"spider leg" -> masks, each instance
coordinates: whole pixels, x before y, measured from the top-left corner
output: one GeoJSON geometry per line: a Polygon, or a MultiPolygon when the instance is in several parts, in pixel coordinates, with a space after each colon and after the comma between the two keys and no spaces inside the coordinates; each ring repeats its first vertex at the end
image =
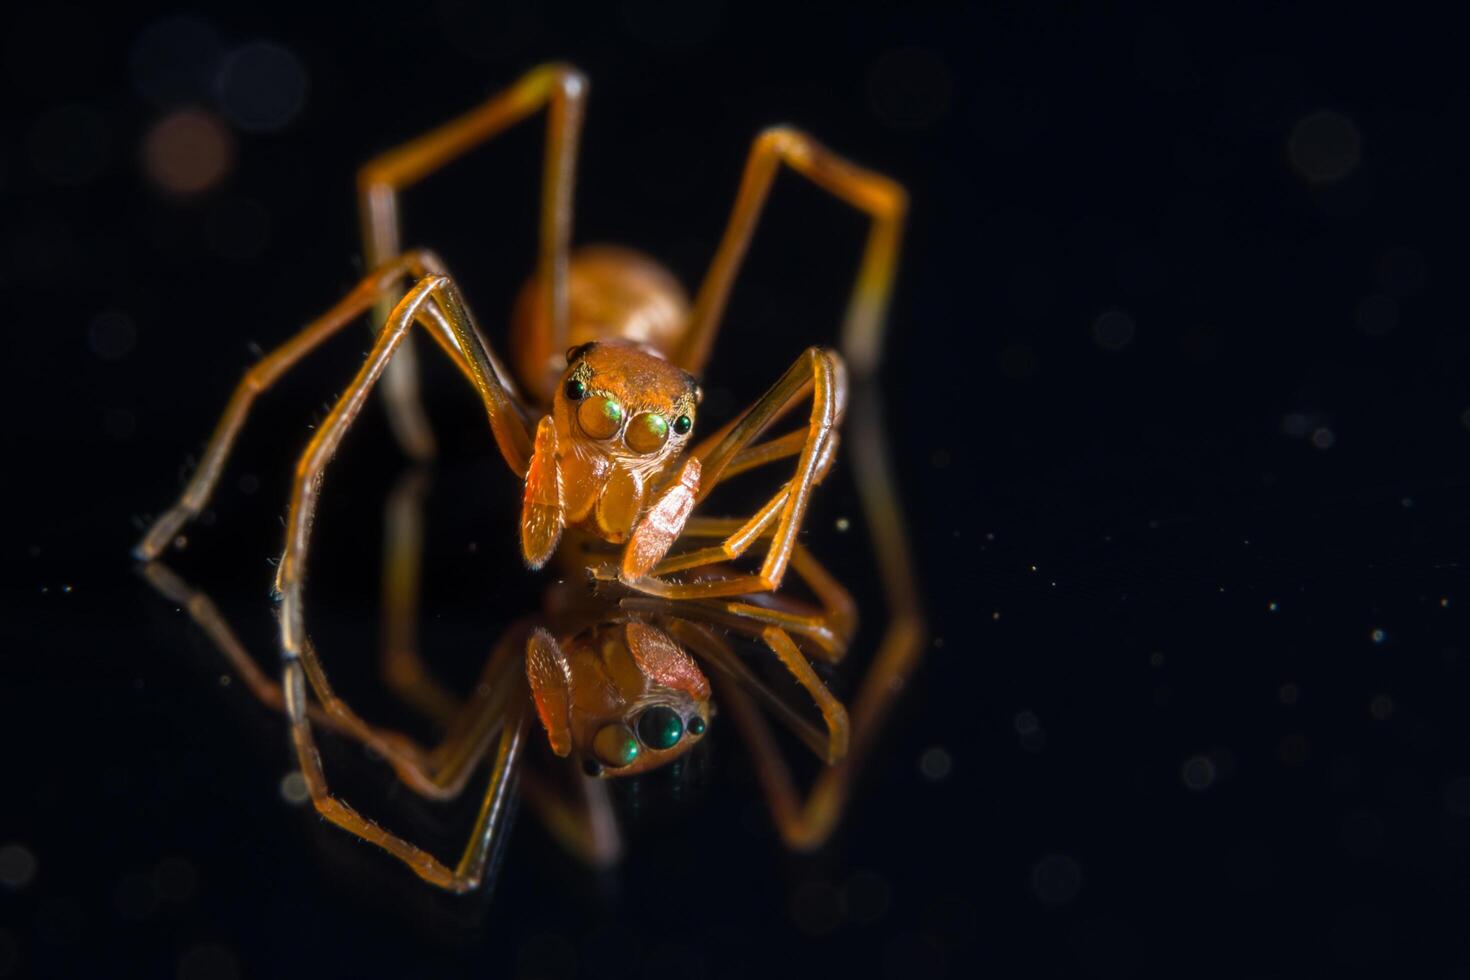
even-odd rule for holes
{"type": "MultiPolygon", "coordinates": [[[[136,557],[146,561],[157,557],[176,537],[181,529],[202,511],[216,487],[229,454],[256,398],[301,360],[362,313],[380,297],[391,292],[405,273],[416,277],[443,271],[442,263],[430,253],[417,251],[404,254],[372,272],[330,309],[248,369],[234,391],[187,486],[176,503],[155,520],[133,551],[136,557]]],[[[468,361],[447,328],[436,320],[436,338],[462,372],[473,378],[468,361]]],[[[483,339],[474,331],[474,345],[483,346],[483,339]]]]}
{"type": "MultiPolygon", "coordinates": [[[[857,626],[857,610],[851,595],[804,545],[798,544],[792,549],[791,568],[811,590],[821,606],[819,612],[788,597],[773,595],[687,600],[697,605],[704,615],[718,618],[733,626],[752,622],[781,627],[802,641],[810,654],[830,663],[840,662],[845,656],[857,626]]],[[[737,519],[694,517],[684,526],[685,537],[729,538],[739,532],[742,523],[737,519]]],[[[670,571],[705,565],[701,550],[695,550],[664,560],[670,571]]],[[[625,605],[637,606],[638,600],[625,600],[625,605]]]]}
{"type": "Polygon", "coordinates": [[[309,722],[302,660],[286,661],[284,687],[293,743],[312,803],[320,815],[345,830],[388,851],[426,881],[456,893],[471,891],[481,883],[518,769],[527,728],[523,705],[517,704],[500,720],[500,735],[489,782],[467,844],[456,865],[452,869],[426,851],[372,821],[330,792],[309,722]]]}
{"type": "MultiPolygon", "coordinates": [[[[502,686],[492,686],[494,672],[489,664],[473,702],[457,710],[444,741],[431,752],[404,734],[369,724],[333,694],[322,677],[326,697],[319,703],[307,706],[308,719],[366,747],[386,761],[401,781],[418,795],[438,801],[456,798],[488,745],[485,729],[503,713],[508,691],[502,686]]],[[[179,604],[217,648],[253,695],[270,710],[286,711],[282,686],[263,673],[208,595],[188,584],[164,564],[156,561],[141,566],[141,574],[158,593],[179,604]]],[[[507,651],[514,653],[516,649],[504,640],[490,663],[504,662],[507,651]]]]}
{"type": "MultiPolygon", "coordinates": [[[[421,465],[408,469],[394,488],[385,510],[384,615],[383,677],[391,691],[442,728],[450,729],[465,712],[458,699],[434,677],[418,653],[419,591],[422,566],[424,500],[429,486],[428,474],[421,465]]],[[[570,852],[593,867],[605,867],[615,863],[622,853],[622,844],[610,798],[604,781],[586,778],[572,762],[564,764],[574,791],[570,794],[531,767],[521,772],[519,792],[556,839],[570,852]]],[[[452,746],[469,743],[463,731],[456,731],[458,738],[445,740],[447,748],[434,751],[432,760],[439,765],[457,765],[458,771],[469,771],[452,746]]],[[[501,643],[514,642],[514,653],[518,655],[523,645],[520,632],[512,632],[501,643]]],[[[313,706],[312,720],[319,721],[320,711],[313,706]]]]}
{"type": "Polygon", "coordinates": [[[862,767],[892,706],[903,691],[924,650],[927,631],[888,452],[879,423],[882,414],[874,391],[863,385],[854,394],[850,444],[856,479],[887,605],[886,625],[873,659],[849,704],[850,738],[846,757],[822,770],[804,796],[799,792],[770,728],[755,702],[759,699],[811,746],[812,732],[802,719],[792,720],[789,709],[748,671],[723,671],[738,683],[722,684],[718,695],[753,753],[757,776],[782,839],[793,849],[810,850],[820,846],[834,830],[862,767]]]}
{"type": "MultiPolygon", "coordinates": [[[[834,351],[810,347],[761,398],[731,424],[696,447],[692,455],[702,463],[697,499],[702,499],[727,476],[727,471],[767,428],[810,391],[813,407],[805,430],[799,440],[786,437],[770,442],[779,446],[772,459],[791,454],[800,445],[795,475],[746,522],[720,544],[674,559],[676,569],[720,565],[736,557],[770,529],[771,542],[759,573],[686,582],[673,582],[661,577],[658,565],[649,576],[622,579],[629,588],[668,599],[692,599],[770,592],[778,588],[788,565],[813,487],[830,467],[836,444],[836,428],[845,409],[847,384],[842,361],[834,351]]],[[[760,446],[755,452],[770,456],[772,451],[760,446]]],[[[740,469],[755,465],[746,459],[740,469]]]]}
{"type": "Polygon", "coordinates": [[[844,323],[841,346],[858,378],[872,375],[881,355],[884,316],[894,276],[899,241],[907,203],[904,189],[888,178],[859,167],[832,153],[807,135],[789,127],[775,127],[760,134],[752,146],[727,228],[694,303],[688,334],[674,361],[697,376],[707,364],[729,294],[781,163],[786,165],[843,201],[870,214],[873,220],[844,323]]]}
{"type": "Polygon", "coordinates": [[[405,472],[391,492],[385,509],[384,544],[381,672],[385,685],[406,703],[444,729],[461,710],[460,700],[432,675],[420,655],[418,645],[424,518],[423,505],[429,486],[429,474],[420,464],[405,472]]]}
{"type": "Polygon", "coordinates": [[[515,403],[501,384],[452,281],[442,274],[422,277],[396,306],[351,385],[342,394],[306,448],[297,465],[287,523],[286,545],[277,571],[276,590],[281,597],[282,654],[289,660],[301,656],[306,662],[306,675],[317,687],[320,669],[304,637],[301,600],[310,530],[324,471],[379,377],[414,323],[421,322],[447,346],[456,346],[464,355],[467,369],[484,402],[495,439],[507,463],[519,475],[525,474],[529,457],[529,435],[515,403]],[[440,336],[439,330],[447,324],[449,337],[440,336]],[[436,307],[440,316],[425,312],[436,307]]]}
{"type": "MultiPolygon", "coordinates": [[[[760,639],[778,658],[796,682],[811,698],[821,715],[826,731],[822,731],[797,712],[753,673],[735,653],[724,639],[699,621],[707,619],[703,614],[682,605],[663,620],[667,631],[683,644],[706,659],[736,687],[752,690],[821,760],[833,766],[847,754],[850,740],[850,726],[846,708],[835,698],[785,631],[776,626],[764,626],[757,622],[738,625],[738,618],[709,617],[708,622],[737,628],[760,639]]],[[[723,687],[718,693],[722,703],[726,696],[723,687]]]]}
{"type": "MultiPolygon", "coordinates": [[[[541,292],[537,299],[550,335],[536,334],[536,363],[544,363],[565,349],[567,332],[567,258],[576,154],[587,88],[586,78],[570,65],[546,64],[530,71],[509,88],[467,113],[373,159],[360,169],[357,182],[365,255],[371,265],[399,252],[400,245],[398,194],[546,105],[548,113],[547,136],[543,177],[537,269],[541,292]]],[[[394,431],[405,450],[419,459],[433,454],[435,444],[419,399],[417,374],[412,346],[407,342],[388,370],[384,390],[394,431]]],[[[380,304],[375,322],[386,322],[391,299],[380,304]]]]}

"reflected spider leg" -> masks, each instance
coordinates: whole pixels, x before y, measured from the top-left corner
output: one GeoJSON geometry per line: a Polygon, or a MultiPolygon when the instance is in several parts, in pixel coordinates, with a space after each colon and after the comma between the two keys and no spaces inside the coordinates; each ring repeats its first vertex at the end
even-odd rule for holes
{"type": "MultiPolygon", "coordinates": [[[[329,701],[308,707],[310,720],[363,745],[387,762],[401,781],[418,795],[440,801],[456,798],[485,750],[485,723],[504,709],[505,691],[488,687],[488,680],[471,703],[457,710],[454,731],[433,751],[427,750],[405,734],[369,724],[327,689],[329,701]],[[481,718],[478,727],[468,725],[464,718],[481,718]],[[460,745],[473,735],[480,740],[474,745],[460,745]]],[[[262,672],[211,599],[157,560],[141,566],[141,575],[161,594],[179,604],[219,650],[250,691],[267,708],[284,712],[285,704],[281,686],[262,672]]]]}
{"type": "MultiPolygon", "coordinates": [[[[421,797],[442,801],[457,798],[488,750],[509,697],[525,697],[519,659],[527,626],[522,622],[506,632],[497,643],[471,701],[462,705],[430,676],[421,662],[415,663],[423,681],[448,698],[449,715],[436,717],[438,705],[426,711],[414,691],[394,690],[446,731],[439,745],[429,751],[401,733],[373,726],[348,709],[344,714],[328,714],[319,704],[309,703],[306,710],[310,721],[367,747],[388,762],[402,782],[421,797]]],[[[571,763],[566,763],[576,791],[571,798],[540,776],[522,774],[521,793],[552,833],[573,854],[595,866],[611,865],[621,854],[621,842],[607,789],[600,781],[587,778],[571,763]]],[[[281,685],[263,674],[208,595],[190,586],[161,562],[143,564],[139,573],[161,594],[179,604],[209,638],[250,691],[268,709],[284,712],[286,707],[281,685]]],[[[416,574],[410,581],[385,575],[386,589],[412,591],[411,602],[386,596],[385,620],[388,634],[416,634],[417,588],[422,521],[412,514],[422,503],[426,481],[418,470],[408,472],[390,498],[386,511],[389,564],[416,574]]],[[[402,676],[402,668],[392,668],[388,676],[402,676]]]]}
{"type": "Polygon", "coordinates": [[[853,781],[894,701],[903,690],[924,649],[926,630],[896,489],[879,421],[881,414],[875,391],[863,385],[855,392],[851,431],[855,474],[887,604],[887,624],[876,653],[859,686],[850,711],[851,736],[847,755],[820,773],[804,799],[798,791],[770,729],[754,702],[758,698],[809,745],[813,745],[811,728],[735,658],[718,648],[724,643],[707,630],[685,627],[677,634],[694,649],[704,652],[735,682],[721,686],[718,694],[753,753],[758,778],[781,837],[793,849],[808,850],[818,847],[831,835],[851,792],[853,781]]]}
{"type": "MultiPolygon", "coordinates": [[[[479,886],[518,766],[526,729],[524,683],[518,668],[519,634],[507,634],[488,663],[475,700],[464,709],[440,749],[449,763],[430,777],[438,791],[423,794],[438,799],[457,797],[498,731],[500,739],[486,793],[465,851],[455,869],[450,869],[427,852],[388,831],[330,794],[310,727],[312,719],[381,752],[389,755],[411,742],[404,737],[367,726],[345,726],[308,703],[300,662],[287,663],[283,690],[263,677],[210,600],[159,563],[144,566],[144,575],[161,593],[182,603],[190,615],[217,644],[262,704],[287,712],[298,761],[316,810],[323,816],[352,833],[387,850],[428,881],[454,891],[465,892],[479,886]]],[[[416,781],[404,779],[416,792],[424,789],[416,781]]],[[[405,770],[394,766],[401,777],[405,770]]]]}
{"type": "MultiPolygon", "coordinates": [[[[161,562],[153,561],[138,567],[140,574],[157,592],[178,605],[207,636],[254,697],[270,710],[283,712],[285,708],[284,698],[279,684],[264,673],[247,651],[236,633],[208,595],[196,589],[161,562]]],[[[361,732],[344,725],[337,719],[329,716],[313,705],[309,710],[313,721],[349,737],[360,737],[361,732]]]]}
{"type": "Polygon", "coordinates": [[[448,726],[461,707],[458,699],[431,674],[419,654],[417,625],[420,614],[420,589],[424,524],[424,500],[429,487],[429,475],[422,466],[413,466],[402,475],[389,496],[384,515],[384,542],[381,674],[387,688],[441,728],[448,726]]]}
{"type": "Polygon", "coordinates": [[[870,214],[873,220],[844,323],[841,347],[857,377],[871,376],[880,358],[884,316],[892,284],[907,201],[905,190],[889,178],[857,166],[836,155],[804,133],[788,127],[774,127],[760,134],[753,144],[727,228],[697,296],[689,330],[675,360],[682,368],[698,376],[707,363],[728,298],[781,162],[841,200],[870,214]]]}
{"type": "MultiPolygon", "coordinates": [[[[176,503],[156,519],[134,550],[135,557],[146,561],[157,557],[177,536],[180,530],[203,510],[215,488],[229,454],[255,400],[303,358],[369,308],[379,298],[390,293],[404,274],[416,277],[444,271],[441,263],[430,252],[414,251],[397,258],[368,274],[340,301],[246,371],[234,391],[187,486],[176,503]]],[[[445,348],[462,372],[470,370],[458,348],[452,345],[445,348]]]]}
{"type": "MultiPolygon", "coordinates": [[[[803,545],[795,544],[790,566],[816,597],[822,608],[818,611],[787,597],[760,595],[745,597],[690,600],[708,616],[722,615],[737,622],[755,622],[780,627],[809,643],[808,653],[830,663],[838,663],[844,658],[857,626],[857,610],[851,595],[803,545]]],[[[740,531],[742,525],[738,519],[693,517],[683,531],[687,537],[729,537],[740,531]]],[[[707,565],[700,557],[702,551],[692,551],[664,561],[674,569],[707,565]],[[687,558],[691,559],[684,565],[678,564],[687,558]]],[[[636,600],[624,600],[624,605],[635,606],[636,600]]],[[[769,536],[771,532],[768,528],[762,535],[769,536]]]]}
{"type": "MultiPolygon", "coordinates": [[[[445,730],[455,726],[459,718],[468,717],[456,697],[433,676],[418,652],[425,496],[430,482],[422,466],[408,469],[390,495],[385,511],[384,601],[382,674],[390,690],[445,730]]],[[[547,828],[567,850],[593,866],[604,867],[617,861],[622,852],[622,843],[605,782],[586,777],[571,760],[564,764],[577,791],[570,799],[548,779],[528,768],[520,775],[520,792],[547,828]]],[[[430,755],[435,772],[450,763],[457,744],[469,744],[464,737],[448,740],[430,755]]]]}
{"type": "Polygon", "coordinates": [[[381,847],[400,860],[424,880],[457,893],[473,890],[481,883],[495,836],[504,814],[524,744],[527,729],[524,703],[514,702],[500,723],[500,736],[488,786],[466,847],[455,867],[451,869],[428,852],[380,826],[332,794],[327,783],[308,718],[304,674],[301,660],[290,660],[285,664],[284,687],[293,743],[313,805],[321,816],[360,838],[381,847]]]}
{"type": "MultiPolygon", "coordinates": [[[[542,312],[537,321],[547,326],[534,337],[536,363],[545,363],[565,350],[567,332],[567,258],[576,154],[587,88],[586,78],[569,65],[547,64],[532,70],[507,89],[469,112],[373,159],[359,170],[357,184],[365,254],[371,266],[400,251],[398,194],[546,105],[548,116],[540,218],[537,272],[541,286],[536,301],[542,312]]],[[[434,440],[419,400],[417,374],[412,346],[407,342],[388,370],[383,386],[394,431],[405,451],[420,459],[434,454],[434,440]]],[[[393,298],[380,303],[374,323],[386,322],[393,298]]],[[[501,369],[499,374],[513,393],[508,373],[501,369]]]]}
{"type": "MultiPolygon", "coordinates": [[[[729,464],[809,390],[812,396],[812,411],[802,441],[795,475],[738,531],[721,544],[700,551],[698,566],[721,565],[739,554],[774,522],[769,549],[758,574],[678,583],[649,574],[657,560],[675,540],[678,532],[667,534],[659,550],[642,546],[636,529],[626,554],[637,554],[649,568],[640,575],[625,562],[617,577],[631,589],[669,599],[690,599],[776,591],[784,575],[813,488],[830,466],[836,429],[846,404],[846,375],[836,353],[816,347],[809,348],[769,391],[732,424],[694,449],[693,458],[699,461],[697,500],[703,498],[721,481],[729,464]]],[[[695,567],[695,560],[681,555],[679,568],[695,567]]]]}
{"type": "MultiPolygon", "coordinates": [[[[805,605],[782,595],[759,595],[726,601],[722,599],[681,600],[673,613],[667,600],[632,596],[621,600],[624,608],[652,615],[670,615],[731,628],[759,639],[772,651],[821,712],[827,731],[826,737],[806,735],[809,726],[796,726],[799,733],[825,762],[832,765],[848,751],[849,727],[847,710],[811,667],[806,655],[792,639],[792,632],[807,640],[816,656],[830,663],[841,661],[856,626],[856,610],[850,595],[800,544],[793,550],[792,566],[817,596],[823,608],[815,614],[805,605]]],[[[719,537],[735,520],[695,519],[698,523],[686,533],[719,537]]],[[[696,650],[708,653],[712,642],[701,633],[684,639],[696,650]]],[[[749,678],[748,671],[727,665],[727,669],[749,678]]]]}

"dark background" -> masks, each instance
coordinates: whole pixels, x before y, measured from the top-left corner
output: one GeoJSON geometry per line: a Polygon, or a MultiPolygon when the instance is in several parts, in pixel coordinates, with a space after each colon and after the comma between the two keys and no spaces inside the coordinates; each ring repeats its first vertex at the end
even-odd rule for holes
{"type": "MultiPolygon", "coordinates": [[[[358,4],[347,14],[310,4],[127,11],[25,3],[3,14],[0,271],[5,296],[0,624],[6,781],[0,812],[0,976],[748,976],[1179,975],[1457,975],[1470,967],[1464,927],[1470,864],[1465,555],[1470,474],[1470,323],[1463,289],[1467,88],[1450,25],[1292,3],[1186,21],[1102,5],[990,4],[968,11],[893,4],[874,13],[625,2],[590,16],[510,4],[358,4]],[[281,798],[290,759],[282,723],[220,677],[218,656],[183,616],[131,574],[126,553],[144,518],[166,504],[243,367],[337,297],[360,273],[351,177],[362,160],[464,109],[549,57],[576,62],[593,80],[575,211],[577,241],[620,241],[654,253],[692,287],[714,249],[752,135],[786,120],[910,188],[912,212],[884,370],[889,427],[932,628],[932,646],[833,843],[811,858],[786,855],[760,805],[743,747],[725,725],[684,771],[621,793],[631,850],[618,871],[584,873],[523,813],[510,834],[494,894],[455,902],[281,798]],[[180,135],[220,150],[214,169],[169,155],[180,135]]],[[[474,399],[429,355],[430,403],[445,449],[431,502],[427,655],[458,684],[542,587],[514,562],[515,486],[493,455],[474,399]]],[[[707,378],[717,415],[753,398],[808,342],[833,342],[864,222],[789,175],[780,180],[707,378]]],[[[176,567],[207,587],[272,673],[273,625],[266,596],[293,457],[366,346],[363,330],[329,348],[261,403],[212,513],[176,567]]],[[[406,725],[372,670],[381,501],[401,466],[378,410],[365,413],[327,485],[312,591],[313,630],[342,689],[371,716],[406,725]]],[[[407,240],[443,253],[494,339],[532,259],[539,126],[527,126],[406,196],[407,240]]],[[[821,490],[808,537],[864,599],[867,644],[882,616],[861,536],[845,467],[821,490]]],[[[327,763],[350,799],[449,852],[464,822],[395,795],[384,770],[337,744],[327,763]]]]}

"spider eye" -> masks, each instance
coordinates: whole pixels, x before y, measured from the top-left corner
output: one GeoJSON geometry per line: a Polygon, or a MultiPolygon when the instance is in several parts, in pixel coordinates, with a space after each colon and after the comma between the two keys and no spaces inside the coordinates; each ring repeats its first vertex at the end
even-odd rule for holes
{"type": "Polygon", "coordinates": [[[577,411],[578,422],[583,430],[594,439],[606,439],[616,434],[623,421],[623,408],[617,401],[608,397],[599,397],[585,400],[577,411]]]}
{"type": "Polygon", "coordinates": [[[664,445],[668,434],[668,424],[663,417],[655,413],[650,412],[637,415],[629,425],[625,438],[629,447],[639,454],[647,454],[655,452],[664,445]]]}
{"type": "Polygon", "coordinates": [[[706,730],[707,725],[703,717],[696,715],[690,719],[687,725],[687,730],[691,735],[698,736],[702,735],[706,730]]]}
{"type": "Polygon", "coordinates": [[[594,737],[592,745],[593,752],[599,762],[611,768],[623,768],[633,763],[640,755],[640,747],[631,729],[618,721],[602,727],[594,737]]]}
{"type": "Polygon", "coordinates": [[[596,777],[601,775],[604,767],[598,760],[589,756],[583,759],[582,767],[585,774],[590,777],[596,777]]]}
{"type": "Polygon", "coordinates": [[[574,378],[567,381],[565,386],[564,393],[567,399],[571,401],[579,401],[585,397],[587,390],[586,385],[579,379],[574,378]]]}
{"type": "Polygon", "coordinates": [[[683,435],[689,432],[692,427],[692,421],[690,417],[686,415],[681,415],[673,422],[673,428],[676,434],[683,435]]]}
{"type": "Polygon", "coordinates": [[[668,749],[674,747],[682,738],[684,730],[683,721],[677,712],[667,706],[655,706],[644,711],[638,721],[638,734],[643,743],[655,749],[668,749]]]}

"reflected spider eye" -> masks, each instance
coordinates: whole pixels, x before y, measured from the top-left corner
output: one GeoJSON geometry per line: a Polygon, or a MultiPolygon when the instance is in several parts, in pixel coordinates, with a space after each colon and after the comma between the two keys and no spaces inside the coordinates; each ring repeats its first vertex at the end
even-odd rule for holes
{"type": "Polygon", "coordinates": [[[689,432],[692,427],[692,419],[686,415],[681,415],[674,421],[673,428],[676,434],[683,435],[689,432]]]}
{"type": "Polygon", "coordinates": [[[620,722],[613,722],[601,728],[594,737],[592,747],[597,761],[611,768],[623,768],[633,763],[640,755],[640,747],[631,729],[620,722]]]}
{"type": "Polygon", "coordinates": [[[585,384],[581,380],[573,378],[567,381],[564,390],[565,397],[571,401],[579,401],[585,397],[587,389],[585,384]]]}
{"type": "Polygon", "coordinates": [[[616,400],[606,397],[586,399],[577,410],[577,419],[584,432],[596,439],[607,439],[616,434],[621,426],[623,419],[623,408],[616,400]]]}
{"type": "Polygon", "coordinates": [[[698,736],[702,735],[706,730],[707,726],[704,718],[697,715],[690,719],[687,725],[687,730],[691,735],[698,736]]]}
{"type": "Polygon", "coordinates": [[[629,425],[625,438],[629,447],[639,454],[647,454],[655,452],[664,445],[668,434],[668,424],[663,417],[655,413],[649,412],[635,416],[629,425]]]}
{"type": "Polygon", "coordinates": [[[668,749],[677,745],[683,735],[684,729],[683,721],[678,713],[666,706],[655,706],[644,711],[638,721],[638,734],[643,743],[655,749],[668,749]]]}

